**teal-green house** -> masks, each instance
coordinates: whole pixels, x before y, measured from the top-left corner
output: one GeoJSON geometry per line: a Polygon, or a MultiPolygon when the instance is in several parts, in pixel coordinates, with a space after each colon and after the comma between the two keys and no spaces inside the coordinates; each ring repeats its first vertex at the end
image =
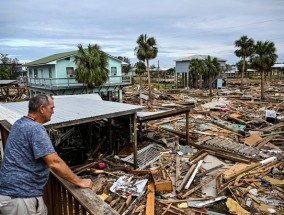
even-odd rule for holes
{"type": "MultiPolygon", "coordinates": [[[[76,74],[75,73],[76,65],[74,61],[74,57],[77,51],[68,52],[60,53],[45,57],[25,64],[26,68],[27,66],[30,96],[40,93],[44,93],[50,95],[64,95],[87,94],[87,86],[81,83],[77,82],[75,78],[76,74]]],[[[119,100],[122,101],[122,89],[123,87],[131,84],[129,79],[125,80],[125,77],[122,76],[122,65],[126,63],[108,54],[108,63],[109,77],[106,83],[101,86],[96,86],[93,93],[107,94],[109,101],[112,98],[113,92],[117,92],[119,100]]]]}

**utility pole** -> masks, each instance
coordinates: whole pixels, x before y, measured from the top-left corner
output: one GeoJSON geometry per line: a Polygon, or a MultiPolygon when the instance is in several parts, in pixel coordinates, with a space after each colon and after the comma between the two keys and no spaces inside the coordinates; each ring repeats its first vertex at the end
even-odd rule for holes
{"type": "Polygon", "coordinates": [[[159,59],[158,62],[158,71],[157,69],[158,75],[158,89],[160,89],[160,77],[159,64],[159,59]]]}

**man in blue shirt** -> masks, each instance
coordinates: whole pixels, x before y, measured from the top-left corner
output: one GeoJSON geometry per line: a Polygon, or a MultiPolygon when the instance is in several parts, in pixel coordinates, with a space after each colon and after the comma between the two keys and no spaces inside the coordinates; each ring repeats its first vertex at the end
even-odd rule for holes
{"type": "Polygon", "coordinates": [[[28,215],[32,214],[43,215],[47,215],[47,208],[43,201],[43,189],[48,179],[49,175],[50,169],[64,179],[82,188],[92,188],[92,183],[91,179],[82,179],[76,175],[58,155],[55,151],[48,134],[43,124],[51,120],[51,117],[54,112],[54,102],[52,98],[46,95],[40,94],[31,98],[29,102],[29,110],[28,115],[21,118],[14,123],[10,132],[5,149],[4,157],[0,174],[0,215],[28,215]]]}

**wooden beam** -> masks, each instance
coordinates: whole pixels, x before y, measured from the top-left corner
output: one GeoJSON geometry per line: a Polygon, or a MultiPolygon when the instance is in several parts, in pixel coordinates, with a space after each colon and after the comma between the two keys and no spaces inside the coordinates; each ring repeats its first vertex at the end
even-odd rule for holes
{"type": "Polygon", "coordinates": [[[187,111],[186,114],[186,145],[189,145],[189,111],[187,111]]]}
{"type": "Polygon", "coordinates": [[[196,166],[196,167],[193,172],[190,178],[185,187],[185,189],[188,189],[189,188],[191,184],[199,169],[203,162],[203,160],[200,160],[196,166]]]}
{"type": "Polygon", "coordinates": [[[176,156],[176,179],[175,184],[176,188],[178,188],[180,184],[181,176],[181,168],[182,170],[181,165],[181,161],[180,163],[181,159],[180,156],[176,156]]]}
{"type": "Polygon", "coordinates": [[[144,214],[149,215],[154,215],[155,213],[155,189],[154,182],[152,182],[148,185],[148,189],[149,191],[147,195],[146,209],[146,213],[144,214]]]}
{"type": "Polygon", "coordinates": [[[182,108],[174,110],[164,112],[151,115],[143,116],[138,116],[138,121],[140,122],[144,122],[148,121],[155,120],[159,119],[173,116],[182,114],[187,113],[193,108],[191,107],[184,107],[186,108],[182,108]]]}
{"type": "Polygon", "coordinates": [[[138,153],[137,149],[138,151],[137,142],[137,114],[135,113],[131,115],[132,126],[133,130],[132,129],[133,139],[133,145],[134,153],[133,151],[134,165],[134,169],[137,169],[138,167],[138,153]]]}
{"type": "Polygon", "coordinates": [[[180,192],[182,188],[183,188],[185,184],[188,180],[188,179],[194,170],[196,166],[196,164],[195,164],[191,165],[191,166],[187,173],[184,177],[182,182],[181,183],[176,189],[179,193],[180,192]]]}

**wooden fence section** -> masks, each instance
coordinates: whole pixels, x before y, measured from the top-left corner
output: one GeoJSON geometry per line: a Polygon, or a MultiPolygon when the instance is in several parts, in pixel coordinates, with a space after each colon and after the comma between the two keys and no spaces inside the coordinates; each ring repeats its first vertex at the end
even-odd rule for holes
{"type": "Polygon", "coordinates": [[[79,188],[64,180],[57,176],[53,173],[51,173],[47,184],[45,188],[44,195],[44,200],[48,209],[48,214],[51,215],[112,215],[119,214],[112,209],[109,205],[104,202],[90,189],[85,189],[79,188]]]}

